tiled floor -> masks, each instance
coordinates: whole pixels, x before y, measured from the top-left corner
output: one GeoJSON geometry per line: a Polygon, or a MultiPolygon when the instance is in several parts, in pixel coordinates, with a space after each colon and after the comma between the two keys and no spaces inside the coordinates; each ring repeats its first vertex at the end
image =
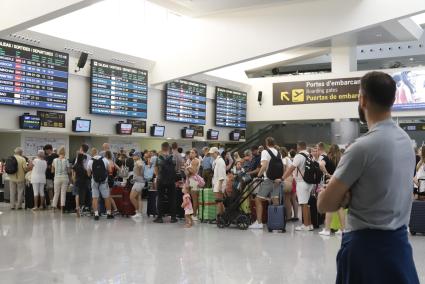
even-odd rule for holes
{"type": "MultiPolygon", "coordinates": [[[[9,211],[5,204],[0,204],[0,255],[0,283],[70,283],[75,284],[84,283],[159,283],[221,283],[225,284],[238,283],[333,283],[335,275],[335,257],[341,240],[337,237],[321,237],[316,233],[294,232],[294,224],[289,224],[287,234],[259,231],[240,231],[236,229],[219,229],[213,225],[202,224],[190,229],[184,229],[182,224],[151,224],[152,219],[145,218],[142,222],[137,223],[130,219],[119,217],[113,221],[104,219],[95,223],[91,218],[85,217],[78,219],[73,215],[46,212],[16,211],[9,211]]],[[[417,267],[421,280],[425,284],[425,236],[417,236],[412,239],[417,267]]]]}

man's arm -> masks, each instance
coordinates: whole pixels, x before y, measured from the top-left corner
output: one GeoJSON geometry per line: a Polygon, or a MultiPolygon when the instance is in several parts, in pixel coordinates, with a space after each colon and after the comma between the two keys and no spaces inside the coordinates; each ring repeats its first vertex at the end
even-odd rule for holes
{"type": "Polygon", "coordinates": [[[351,196],[350,188],[361,176],[366,164],[366,153],[359,144],[353,144],[345,153],[342,157],[340,162],[335,172],[325,189],[319,194],[317,207],[319,212],[333,212],[338,210],[339,208],[348,206],[351,196]]]}
{"type": "Polygon", "coordinates": [[[258,177],[262,177],[264,174],[266,170],[269,163],[270,162],[266,160],[262,160],[264,161],[261,161],[261,167],[257,175],[258,177]]]}
{"type": "Polygon", "coordinates": [[[342,182],[336,177],[332,177],[329,183],[326,187],[326,189],[319,193],[317,205],[318,210],[320,213],[333,212],[337,211],[340,208],[346,206],[350,197],[349,188],[342,182]]]}
{"type": "Polygon", "coordinates": [[[283,176],[282,180],[286,180],[287,178],[291,176],[296,168],[294,165],[291,165],[286,171],[283,176]]]}

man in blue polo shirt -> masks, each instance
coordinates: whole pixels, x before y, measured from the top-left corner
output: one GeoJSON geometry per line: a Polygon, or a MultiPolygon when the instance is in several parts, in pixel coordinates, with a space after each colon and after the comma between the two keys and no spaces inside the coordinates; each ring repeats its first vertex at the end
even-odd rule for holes
{"type": "Polygon", "coordinates": [[[412,173],[415,166],[415,155],[409,136],[391,119],[391,109],[395,100],[396,84],[390,75],[380,72],[370,72],[361,79],[359,102],[359,110],[360,120],[368,124],[369,131],[350,146],[343,156],[334,174],[325,190],[320,193],[318,200],[318,208],[320,212],[333,212],[348,205],[347,230],[343,235],[341,247],[337,257],[337,283],[392,283],[415,284],[419,282],[412,254],[412,249],[408,241],[407,226],[411,209],[413,184],[412,173]]]}

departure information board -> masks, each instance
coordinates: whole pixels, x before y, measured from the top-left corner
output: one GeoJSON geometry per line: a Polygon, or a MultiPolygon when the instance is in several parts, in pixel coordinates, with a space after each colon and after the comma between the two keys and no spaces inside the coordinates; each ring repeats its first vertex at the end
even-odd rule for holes
{"type": "Polygon", "coordinates": [[[166,103],[165,120],[186,123],[205,125],[206,123],[206,84],[185,80],[176,80],[167,84],[166,97],[166,103]]]}
{"type": "Polygon", "coordinates": [[[13,105],[25,107],[59,110],[67,111],[68,81],[68,68],[69,58],[68,54],[0,39],[0,104],[13,105]]]}
{"type": "Polygon", "coordinates": [[[108,63],[95,60],[91,60],[91,96],[90,112],[93,114],[98,114],[119,116],[141,118],[147,118],[147,110],[148,72],[145,70],[137,69],[108,63]]]}
{"type": "Polygon", "coordinates": [[[45,127],[64,128],[65,128],[65,113],[50,112],[42,111],[37,111],[37,117],[38,115],[41,119],[41,126],[45,127]]]}
{"type": "Polygon", "coordinates": [[[247,98],[247,93],[234,90],[226,89],[227,88],[216,87],[216,126],[226,127],[241,128],[246,128],[246,120],[247,98]]]}

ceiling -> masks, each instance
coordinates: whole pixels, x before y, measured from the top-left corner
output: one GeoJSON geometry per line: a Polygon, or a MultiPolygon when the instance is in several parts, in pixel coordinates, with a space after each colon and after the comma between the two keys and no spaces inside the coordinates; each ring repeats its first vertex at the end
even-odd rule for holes
{"type": "Polygon", "coordinates": [[[255,7],[266,6],[277,4],[287,3],[294,2],[307,1],[305,0],[149,0],[149,1],[164,7],[179,14],[192,17],[199,17],[217,13],[219,13],[240,10],[242,9],[255,7]]]}

